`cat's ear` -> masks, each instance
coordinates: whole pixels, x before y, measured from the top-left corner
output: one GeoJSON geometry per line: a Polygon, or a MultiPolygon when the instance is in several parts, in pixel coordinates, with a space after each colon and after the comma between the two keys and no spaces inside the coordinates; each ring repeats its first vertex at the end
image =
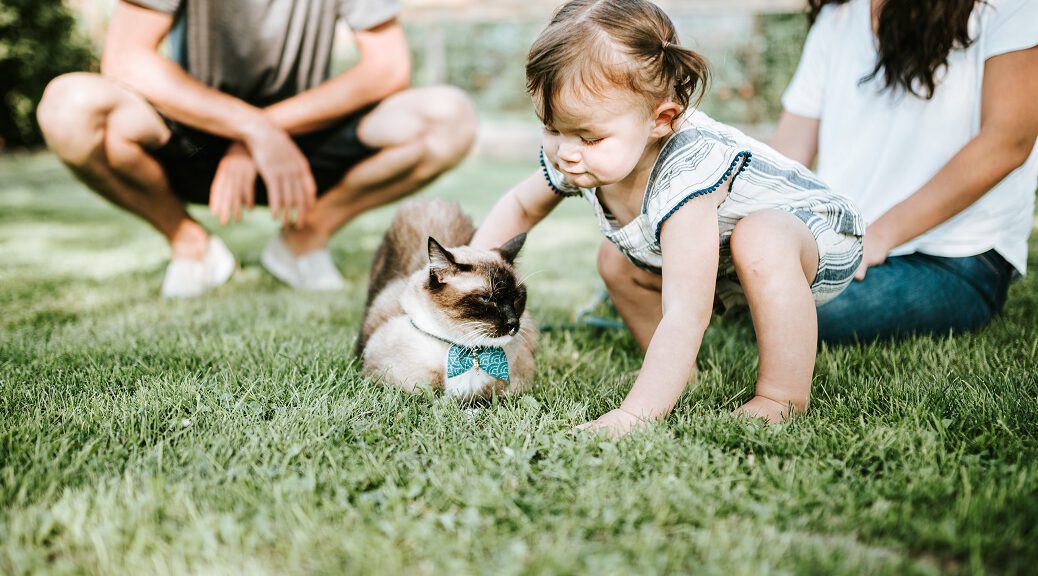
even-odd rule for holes
{"type": "Polygon", "coordinates": [[[428,252],[430,280],[439,283],[443,282],[447,274],[457,267],[457,264],[453,254],[446,249],[438,242],[434,238],[428,237],[428,252]]]}
{"type": "Polygon", "coordinates": [[[495,250],[510,264],[514,262],[525,242],[526,238],[526,233],[521,233],[503,244],[495,250]]]}

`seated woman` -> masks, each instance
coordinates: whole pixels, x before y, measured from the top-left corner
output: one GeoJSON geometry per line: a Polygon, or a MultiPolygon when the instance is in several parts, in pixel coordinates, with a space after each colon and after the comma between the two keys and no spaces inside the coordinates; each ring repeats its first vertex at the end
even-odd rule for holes
{"type": "Polygon", "coordinates": [[[817,158],[817,174],[835,190],[854,198],[868,222],[864,259],[851,286],[836,299],[819,308],[819,340],[833,342],[865,341],[914,334],[939,334],[982,327],[1002,310],[1010,281],[1026,271],[1028,237],[1033,226],[1038,153],[1033,153],[1038,125],[1038,2],[1023,0],[947,0],[921,9],[918,3],[877,0],[810,0],[811,27],[797,71],[783,98],[784,111],[771,144],[784,154],[809,166],[817,158]]]}

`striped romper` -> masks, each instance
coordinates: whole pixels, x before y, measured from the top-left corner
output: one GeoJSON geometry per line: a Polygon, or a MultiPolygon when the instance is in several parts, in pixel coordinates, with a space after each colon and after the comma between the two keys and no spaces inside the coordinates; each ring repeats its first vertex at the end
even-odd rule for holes
{"type": "Polygon", "coordinates": [[[727,195],[718,207],[720,250],[716,294],[726,309],[745,304],[746,300],[738,280],[730,249],[730,239],[736,223],[748,214],[767,209],[784,210],[796,216],[808,226],[818,246],[819,266],[811,288],[817,307],[828,302],[848,286],[862,258],[862,237],[865,231],[865,222],[860,212],[849,198],[832,190],[803,166],[733,128],[715,121],[698,110],[683,117],[680,130],[671,136],[662,149],[650,174],[639,215],[622,227],[599,201],[595,189],[580,188],[570,184],[541,151],[541,162],[547,180],[556,193],[566,196],[583,196],[595,210],[602,233],[638,267],[656,274],[663,273],[660,234],[663,223],[685,203],[705,194],[720,193],[727,195]]]}

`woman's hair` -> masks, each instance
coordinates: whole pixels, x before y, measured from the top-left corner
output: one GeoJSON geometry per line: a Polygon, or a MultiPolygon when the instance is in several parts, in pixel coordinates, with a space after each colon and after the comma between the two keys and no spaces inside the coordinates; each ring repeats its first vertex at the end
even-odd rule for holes
{"type": "MultiPolygon", "coordinates": [[[[883,0],[878,22],[879,57],[875,68],[861,80],[869,81],[881,74],[886,88],[893,89],[899,88],[926,99],[932,98],[936,85],[935,75],[939,69],[947,64],[951,49],[968,47],[973,41],[969,34],[969,19],[975,5],[985,0],[946,0],[927,2],[916,0],[883,0]]],[[[830,4],[843,4],[849,0],[809,0],[809,21],[813,24],[824,6],[830,4]]]]}
{"type": "Polygon", "coordinates": [[[546,125],[551,125],[559,98],[564,90],[585,90],[598,96],[611,87],[623,88],[644,95],[650,110],[663,100],[672,99],[684,109],[697,105],[703,96],[708,76],[707,62],[697,53],[681,46],[672,21],[658,6],[647,0],[573,0],[559,8],[548,25],[531,46],[526,67],[527,90],[534,99],[538,115],[546,125]]]}

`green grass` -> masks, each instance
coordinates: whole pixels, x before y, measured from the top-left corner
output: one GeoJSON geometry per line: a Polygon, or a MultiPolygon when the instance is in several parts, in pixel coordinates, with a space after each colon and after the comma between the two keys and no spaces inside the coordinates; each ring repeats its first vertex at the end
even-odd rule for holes
{"type": "MultiPolygon", "coordinates": [[[[157,296],[168,251],[156,233],[82,189],[49,155],[0,157],[0,573],[419,573],[698,573],[1031,573],[1038,562],[1038,280],[1034,274],[1014,285],[1004,315],[981,333],[882,345],[823,349],[818,358],[811,411],[790,424],[772,427],[735,421],[726,414],[751,395],[756,362],[751,330],[739,322],[715,320],[699,360],[701,380],[663,424],[617,442],[566,434],[569,427],[613,407],[624,395],[640,362],[635,343],[623,332],[557,331],[543,336],[536,390],[470,411],[447,398],[406,395],[360,379],[350,351],[362,312],[367,266],[392,209],[366,214],[334,239],[333,250],[351,286],[338,295],[301,295],[281,286],[258,268],[258,254],[274,226],[262,211],[221,234],[242,260],[242,271],[215,293],[192,301],[162,301],[157,296]]],[[[596,224],[580,201],[569,201],[531,237],[521,267],[530,277],[532,311],[542,324],[567,322],[598,286],[594,269],[596,224]]],[[[427,192],[460,199],[478,219],[497,195],[534,166],[471,161],[427,192]]]]}

